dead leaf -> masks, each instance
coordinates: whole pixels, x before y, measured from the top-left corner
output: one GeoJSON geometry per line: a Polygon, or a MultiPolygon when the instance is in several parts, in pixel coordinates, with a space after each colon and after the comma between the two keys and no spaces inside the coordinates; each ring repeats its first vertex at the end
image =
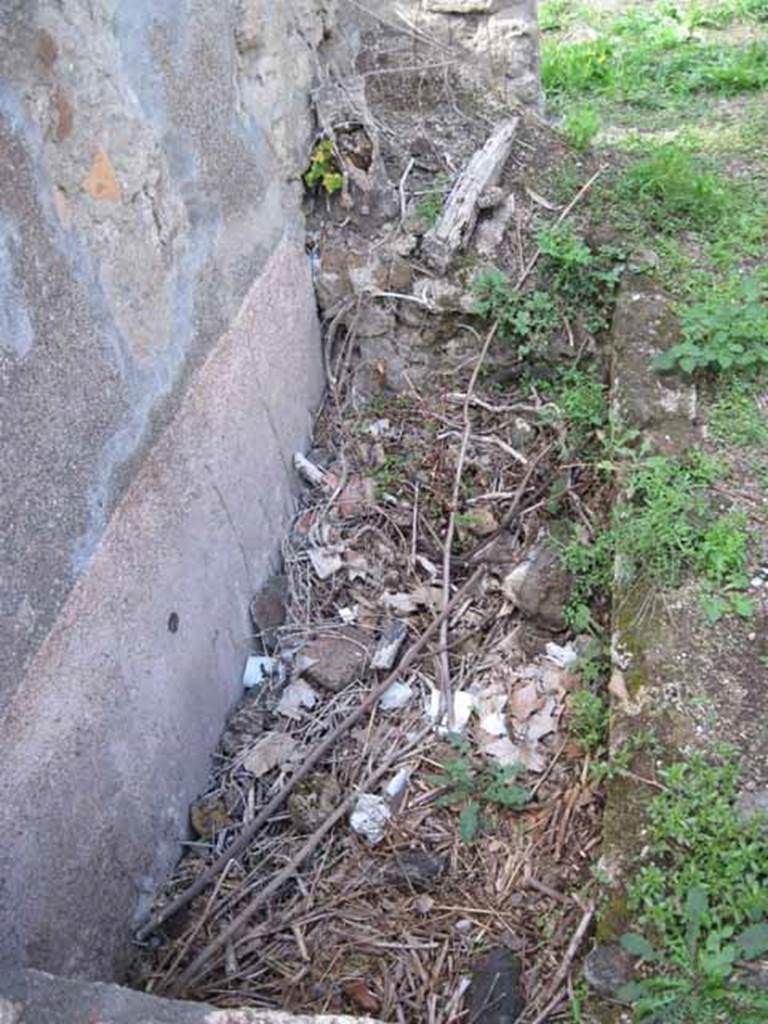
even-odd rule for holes
{"type": "Polygon", "coordinates": [[[353,518],[375,503],[376,486],[373,480],[367,478],[353,477],[344,488],[339,497],[337,507],[341,518],[353,518]]]}
{"type": "Polygon", "coordinates": [[[467,528],[469,532],[479,537],[485,537],[495,533],[499,528],[499,524],[491,510],[485,507],[474,508],[467,519],[467,528]]]}
{"type": "Polygon", "coordinates": [[[212,839],[219,831],[234,824],[227,802],[222,794],[210,794],[201,798],[190,806],[190,820],[193,828],[200,837],[206,839],[212,839]]]}
{"type": "Polygon", "coordinates": [[[559,205],[551,202],[526,186],[526,191],[530,199],[536,204],[547,210],[554,212],[560,209],[559,205]]]}
{"type": "Polygon", "coordinates": [[[425,556],[417,553],[415,560],[418,565],[433,579],[438,573],[438,568],[432,561],[425,556]]]}
{"type": "Polygon", "coordinates": [[[542,667],[540,676],[541,684],[541,688],[544,693],[555,695],[561,697],[565,695],[567,688],[566,681],[567,683],[568,674],[564,669],[551,664],[547,664],[542,667]]]}
{"type": "Polygon", "coordinates": [[[410,615],[416,612],[422,603],[413,594],[401,593],[393,593],[385,592],[381,599],[381,603],[384,608],[399,616],[405,616],[410,615]]]}
{"type": "Polygon", "coordinates": [[[503,690],[499,692],[484,692],[476,695],[476,708],[479,721],[479,726],[487,735],[498,737],[507,735],[507,727],[504,709],[508,700],[508,693],[503,690]]]}
{"type": "Polygon", "coordinates": [[[539,773],[545,769],[547,761],[545,756],[538,748],[537,744],[527,742],[515,743],[506,736],[484,746],[483,753],[493,757],[501,767],[509,767],[520,764],[532,772],[539,773]]]}
{"type": "Polygon", "coordinates": [[[624,705],[629,704],[629,696],[623,673],[618,669],[614,669],[612,673],[608,688],[609,692],[619,700],[624,705]]]}
{"type": "Polygon", "coordinates": [[[283,691],[281,698],[275,709],[276,713],[285,717],[297,720],[303,718],[302,708],[312,709],[318,700],[317,692],[304,680],[298,679],[288,684],[283,691]]]}
{"type": "Polygon", "coordinates": [[[516,719],[523,722],[543,705],[543,699],[539,696],[535,682],[532,681],[514,690],[509,699],[509,712],[516,719]]]}
{"type": "Polygon", "coordinates": [[[338,551],[328,548],[323,548],[313,547],[308,549],[308,556],[317,576],[321,580],[328,579],[342,568],[344,563],[338,551]]]}
{"type": "Polygon", "coordinates": [[[375,996],[363,981],[359,980],[344,983],[343,988],[344,992],[347,997],[354,1005],[368,1013],[378,1013],[381,1008],[381,1003],[377,996],[375,996]]]}
{"type": "Polygon", "coordinates": [[[559,719],[559,706],[555,698],[550,697],[543,708],[532,715],[528,721],[526,729],[526,737],[530,742],[535,742],[557,730],[559,719]]]}
{"type": "Polygon", "coordinates": [[[297,744],[295,738],[286,733],[278,732],[268,732],[263,734],[245,756],[242,763],[244,768],[258,778],[290,759],[296,748],[297,744]]]}
{"type": "Polygon", "coordinates": [[[345,556],[345,563],[350,582],[354,582],[357,579],[365,579],[368,569],[368,560],[362,553],[348,549],[345,556]]]}

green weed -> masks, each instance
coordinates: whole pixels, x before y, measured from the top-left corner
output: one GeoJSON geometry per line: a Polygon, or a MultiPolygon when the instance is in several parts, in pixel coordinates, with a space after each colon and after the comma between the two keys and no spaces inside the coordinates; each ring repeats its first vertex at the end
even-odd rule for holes
{"type": "Polygon", "coordinates": [[[635,1019],[650,1024],[711,1024],[735,1019],[741,1024],[759,1024],[768,1014],[768,994],[744,986],[741,964],[768,953],[768,837],[759,818],[744,822],[736,809],[738,764],[733,751],[722,749],[714,764],[697,751],[659,772],[665,791],[650,803],[646,855],[628,890],[629,906],[637,915],[638,930],[623,937],[623,946],[646,964],[646,976],[624,987],[618,996],[634,1005],[635,1019]]]}
{"type": "Polygon", "coordinates": [[[607,328],[616,288],[623,272],[624,251],[614,246],[602,246],[595,253],[568,224],[541,227],[535,236],[541,255],[539,262],[539,274],[549,293],[554,293],[560,313],[570,320],[579,317],[590,332],[597,333],[607,328]]]}
{"type": "Polygon", "coordinates": [[[695,228],[710,227],[721,219],[726,208],[728,197],[725,181],[708,164],[675,142],[660,147],[628,168],[618,186],[619,193],[624,199],[637,203],[644,218],[659,231],[673,232],[682,226],[695,228]]]}
{"type": "Polygon", "coordinates": [[[739,512],[717,516],[712,509],[707,489],[722,473],[719,463],[697,450],[682,461],[659,455],[639,456],[630,465],[624,482],[625,502],[613,508],[608,524],[588,544],[579,535],[563,546],[562,557],[574,580],[566,614],[572,628],[589,629],[591,604],[609,592],[615,575],[626,588],[642,585],[655,592],[680,586],[691,573],[699,574],[702,582],[701,607],[710,622],[732,613],[748,618],[753,612],[752,602],[743,592],[748,583],[748,523],[739,512]]]}
{"type": "Polygon", "coordinates": [[[622,743],[620,747],[611,753],[610,757],[595,761],[590,768],[590,775],[598,786],[621,778],[625,778],[630,774],[637,755],[642,751],[655,754],[660,751],[660,745],[657,735],[651,730],[646,729],[633,733],[622,743]]]}
{"type": "Polygon", "coordinates": [[[341,190],[343,186],[343,177],[337,161],[333,143],[331,139],[322,139],[316,143],[310,158],[310,165],[304,176],[304,181],[308,189],[320,184],[327,194],[331,195],[341,190]]]}
{"type": "Polygon", "coordinates": [[[570,733],[580,744],[585,751],[592,754],[596,754],[606,749],[608,736],[608,709],[605,700],[600,696],[587,689],[582,689],[572,695],[570,705],[570,733]]]}
{"type": "Polygon", "coordinates": [[[436,224],[443,210],[446,190],[448,186],[448,179],[443,175],[438,175],[431,190],[419,200],[415,208],[416,215],[430,227],[436,224]]]}
{"type": "Polygon", "coordinates": [[[481,812],[485,804],[516,809],[524,808],[530,801],[530,791],[516,783],[515,779],[525,769],[520,765],[500,767],[477,766],[472,759],[470,745],[465,741],[454,737],[452,742],[457,751],[457,756],[441,762],[441,772],[424,776],[428,784],[440,787],[445,790],[436,800],[437,806],[461,806],[459,825],[462,842],[469,843],[475,838],[481,825],[481,812]]]}
{"type": "Polygon", "coordinates": [[[554,413],[563,426],[565,438],[565,450],[572,455],[591,448],[596,432],[606,427],[608,419],[607,387],[594,372],[576,367],[569,367],[560,371],[554,381],[540,384],[540,393],[551,403],[542,410],[545,419],[551,420],[554,413]]]}
{"type": "Polygon", "coordinates": [[[588,105],[579,107],[566,113],[563,123],[563,132],[570,145],[579,152],[586,151],[591,145],[600,130],[600,117],[594,107],[588,105]]]}
{"type": "Polygon", "coordinates": [[[757,389],[753,383],[736,379],[729,382],[721,389],[709,412],[708,421],[710,436],[718,441],[744,448],[762,450],[768,449],[768,419],[758,403],[757,389]]]}
{"type": "Polygon", "coordinates": [[[518,291],[503,272],[491,269],[479,273],[472,282],[474,299],[473,312],[491,322],[498,322],[497,335],[500,341],[513,345],[521,356],[544,351],[554,330],[560,327],[560,317],[553,298],[543,290],[518,291]]]}

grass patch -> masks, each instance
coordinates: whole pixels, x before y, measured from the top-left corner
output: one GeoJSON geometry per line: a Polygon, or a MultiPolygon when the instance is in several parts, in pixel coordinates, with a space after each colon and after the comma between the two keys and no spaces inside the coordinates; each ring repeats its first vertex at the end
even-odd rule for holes
{"type": "Polygon", "coordinates": [[[695,96],[731,97],[764,89],[768,86],[768,43],[760,39],[744,43],[704,42],[693,38],[673,19],[663,17],[654,11],[635,10],[614,22],[603,34],[594,39],[580,41],[544,40],[542,47],[542,81],[546,95],[555,106],[565,100],[597,98],[638,108],[657,109],[679,105],[695,96]]]}
{"type": "Polygon", "coordinates": [[[721,442],[743,448],[761,450],[768,449],[768,421],[759,404],[757,386],[750,382],[734,380],[721,389],[709,412],[708,423],[710,436],[721,442]]]}
{"type": "Polygon", "coordinates": [[[591,145],[600,130],[600,117],[594,107],[588,105],[576,108],[568,112],[563,121],[563,133],[571,147],[580,152],[586,151],[591,145]]]}
{"type": "Polygon", "coordinates": [[[683,460],[657,455],[638,457],[630,467],[624,485],[626,500],[612,510],[607,526],[588,543],[578,535],[563,547],[564,562],[574,579],[567,615],[572,628],[583,630],[591,626],[590,604],[610,590],[615,575],[626,589],[641,585],[655,593],[680,586],[692,573],[701,577],[701,606],[706,618],[713,623],[728,613],[750,618],[754,607],[744,591],[748,584],[748,523],[743,513],[714,514],[707,489],[722,474],[718,463],[698,450],[683,460]]]}
{"type": "Polygon", "coordinates": [[[725,212],[729,194],[724,179],[707,163],[674,142],[659,147],[647,157],[639,160],[627,169],[619,182],[619,193],[624,200],[637,203],[645,220],[658,230],[670,232],[682,227],[702,228],[719,222],[725,212]]]}
{"type": "Polygon", "coordinates": [[[629,908],[636,914],[637,931],[623,937],[623,945],[646,964],[646,977],[625,987],[619,995],[634,1004],[635,1020],[659,1024],[712,1024],[729,1019],[744,1024],[758,1024],[768,1019],[768,993],[746,988],[740,964],[768,952],[768,838],[761,820],[742,821],[737,810],[738,763],[732,750],[720,750],[717,762],[709,762],[701,753],[691,752],[685,760],[660,770],[660,780],[667,789],[650,803],[646,857],[629,888],[629,908]]]}

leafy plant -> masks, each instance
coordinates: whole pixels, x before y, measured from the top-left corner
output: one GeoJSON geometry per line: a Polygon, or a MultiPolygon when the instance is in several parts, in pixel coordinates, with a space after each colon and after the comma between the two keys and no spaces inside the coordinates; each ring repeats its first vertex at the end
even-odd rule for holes
{"type": "Polygon", "coordinates": [[[542,227],[536,232],[537,243],[541,253],[539,269],[544,282],[555,295],[559,311],[569,319],[580,318],[589,331],[597,333],[608,325],[608,311],[612,304],[615,289],[623,271],[624,253],[615,246],[602,246],[594,253],[582,238],[567,224],[542,227]]]}
{"type": "Polygon", "coordinates": [[[657,736],[650,730],[642,730],[629,736],[617,750],[611,752],[610,757],[595,761],[590,768],[590,775],[598,785],[620,778],[626,777],[630,772],[636,756],[641,751],[655,752],[659,750],[659,742],[657,736]]]}
{"type": "Polygon", "coordinates": [[[570,145],[579,152],[587,151],[600,130],[600,116],[593,106],[586,105],[573,109],[567,113],[563,122],[563,132],[570,145]]]}
{"type": "Polygon", "coordinates": [[[438,806],[461,806],[459,825],[462,842],[468,843],[474,841],[481,824],[481,811],[484,804],[517,809],[525,807],[530,802],[530,792],[513,781],[525,769],[520,765],[497,767],[479,766],[473,762],[469,745],[465,741],[455,738],[452,742],[457,751],[457,756],[441,762],[441,774],[428,774],[425,778],[428,783],[446,789],[436,800],[438,806]]]}
{"type": "Polygon", "coordinates": [[[637,913],[638,930],[622,937],[625,949],[653,967],[654,972],[620,990],[619,997],[634,1004],[636,1019],[651,1024],[689,1024],[737,1019],[742,1024],[755,1024],[766,1019],[768,994],[744,987],[738,965],[768,952],[768,839],[759,818],[743,821],[736,810],[738,765],[733,751],[723,747],[714,763],[695,750],[683,761],[671,765],[659,772],[666,789],[649,806],[648,854],[628,891],[630,908],[637,913]]]}
{"type": "Polygon", "coordinates": [[[605,749],[607,744],[608,726],[608,710],[605,700],[600,696],[587,689],[582,689],[573,694],[570,703],[570,731],[586,752],[594,754],[605,749]]]}
{"type": "Polygon", "coordinates": [[[614,511],[613,525],[619,576],[625,580],[643,579],[656,587],[673,587],[680,584],[686,570],[696,565],[698,550],[709,514],[707,504],[706,487],[719,476],[719,467],[701,453],[692,453],[688,459],[681,460],[655,455],[638,460],[629,473],[626,483],[627,502],[614,511]]]}
{"type": "Polygon", "coordinates": [[[568,453],[575,453],[588,449],[595,439],[596,433],[606,427],[608,416],[606,386],[594,371],[571,366],[559,372],[554,381],[541,383],[540,392],[551,404],[543,408],[542,413],[544,420],[551,420],[554,415],[563,425],[565,432],[565,446],[568,453]]]}
{"type": "Polygon", "coordinates": [[[343,186],[343,175],[338,165],[332,140],[328,139],[322,139],[316,143],[310,158],[310,165],[304,176],[304,181],[308,189],[320,184],[327,194],[331,195],[341,190],[343,186]]]}
{"type": "Polygon", "coordinates": [[[679,309],[682,334],[682,340],[654,359],[653,367],[661,372],[679,369],[688,374],[704,371],[719,373],[759,369],[768,365],[768,284],[764,276],[754,274],[746,276],[736,275],[724,284],[717,282],[702,298],[679,309]]]}
{"type": "Polygon", "coordinates": [[[517,290],[506,275],[495,269],[479,272],[472,284],[474,299],[473,312],[490,321],[498,321],[498,336],[501,340],[514,345],[521,356],[534,352],[541,352],[545,348],[551,334],[560,324],[557,308],[551,296],[546,292],[538,290],[523,292],[517,290]]]}

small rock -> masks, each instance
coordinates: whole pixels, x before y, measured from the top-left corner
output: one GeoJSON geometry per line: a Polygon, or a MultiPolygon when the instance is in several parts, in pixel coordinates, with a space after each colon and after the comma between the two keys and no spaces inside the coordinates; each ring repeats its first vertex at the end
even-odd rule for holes
{"type": "Polygon", "coordinates": [[[470,557],[470,564],[508,565],[516,560],[519,556],[519,543],[515,535],[507,530],[502,530],[498,535],[479,547],[470,557]]]}
{"type": "Polygon", "coordinates": [[[478,537],[485,537],[495,534],[499,528],[499,523],[491,510],[484,507],[480,507],[473,510],[467,520],[467,527],[468,531],[478,537]]]}
{"type": "Polygon", "coordinates": [[[757,816],[763,816],[766,829],[768,829],[768,787],[751,791],[745,791],[740,794],[737,800],[736,807],[740,819],[746,823],[750,821],[757,816]]]}
{"type": "Polygon", "coordinates": [[[497,186],[491,186],[483,191],[479,197],[477,203],[478,209],[483,210],[488,210],[493,209],[501,205],[505,199],[505,193],[503,189],[497,186]]]}
{"type": "Polygon", "coordinates": [[[281,574],[270,576],[251,601],[250,613],[255,629],[259,632],[264,649],[271,652],[277,644],[277,631],[285,623],[289,593],[289,582],[287,576],[281,574]]]}
{"type": "Polygon", "coordinates": [[[601,996],[608,998],[614,997],[621,987],[633,979],[633,967],[631,957],[617,944],[611,943],[596,946],[588,955],[585,960],[583,970],[584,978],[590,987],[601,996]]]}
{"type": "Polygon", "coordinates": [[[345,995],[356,1007],[368,1013],[378,1013],[381,1008],[381,1003],[379,999],[371,990],[364,981],[360,980],[345,982],[342,987],[345,995]]]}
{"type": "Polygon", "coordinates": [[[213,839],[219,831],[234,824],[230,802],[222,793],[213,793],[200,798],[190,806],[190,822],[197,835],[204,839],[213,839]]]}
{"type": "Polygon", "coordinates": [[[523,615],[537,624],[552,631],[561,631],[566,628],[565,609],[571,591],[572,579],[564,567],[559,554],[551,544],[543,541],[533,545],[524,561],[520,563],[505,577],[502,586],[505,597],[520,610],[523,615]]]}
{"type": "Polygon", "coordinates": [[[474,967],[470,984],[467,994],[468,1019],[475,1024],[513,1024],[523,1011],[525,1003],[522,991],[522,966],[518,958],[505,948],[498,947],[493,949],[474,967]]]}
{"type": "Polygon", "coordinates": [[[428,887],[445,872],[447,865],[445,858],[427,851],[416,849],[405,849],[397,853],[392,857],[391,861],[380,868],[380,877],[383,882],[393,885],[416,889],[423,889],[428,887]]]}
{"type": "Polygon", "coordinates": [[[287,807],[294,825],[303,833],[313,833],[336,808],[341,798],[341,792],[337,780],[329,774],[319,772],[311,775],[296,787],[287,799],[287,807]]]}
{"type": "Polygon", "coordinates": [[[343,627],[336,635],[319,637],[306,645],[301,652],[302,656],[313,661],[310,666],[306,668],[304,674],[309,681],[334,692],[342,690],[364,674],[368,655],[368,640],[366,634],[353,627],[343,627]]]}

